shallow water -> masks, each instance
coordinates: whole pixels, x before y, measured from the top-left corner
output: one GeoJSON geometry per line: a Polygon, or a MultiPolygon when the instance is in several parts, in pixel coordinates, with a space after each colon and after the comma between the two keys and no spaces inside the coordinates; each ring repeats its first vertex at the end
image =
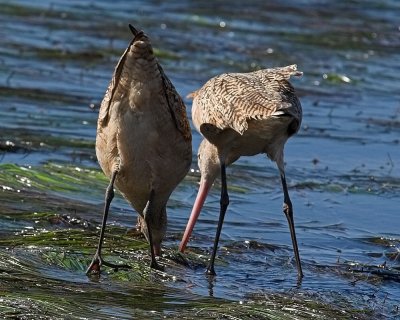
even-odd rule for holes
{"type": "MultiPolygon", "coordinates": [[[[400,23],[400,4],[396,1],[270,1],[232,2],[182,1],[175,3],[152,1],[60,1],[0,1],[0,145],[1,155],[0,256],[0,315],[53,318],[68,316],[75,318],[135,318],[172,318],[180,316],[204,318],[310,318],[400,318],[400,222],[398,218],[400,187],[400,23]],[[291,80],[301,100],[304,114],[302,130],[286,144],[286,173],[294,206],[296,228],[305,276],[301,284],[297,284],[289,231],[282,210],[282,194],[276,166],[263,156],[244,158],[228,168],[230,203],[221,238],[216,279],[210,282],[204,275],[205,264],[212,245],[219,208],[219,182],[214,186],[189,244],[188,267],[179,262],[175,252],[196,195],[199,175],[195,161],[188,176],[172,195],[168,208],[169,222],[163,262],[168,266],[165,274],[147,270],[148,254],[143,240],[133,240],[124,233],[136,223],[135,214],[120,196],[114,202],[110,221],[118,237],[111,238],[115,259],[138,260],[142,263],[135,272],[110,270],[98,281],[85,277],[84,270],[94,251],[101,216],[103,195],[107,182],[99,170],[94,153],[94,144],[98,107],[117,61],[131,38],[127,23],[143,29],[150,37],[165,71],[183,97],[198,88],[211,77],[223,72],[241,72],[296,63],[305,76],[291,80]]],[[[193,130],[194,151],[202,138],[193,130]]],[[[189,114],[191,101],[186,100],[189,114]]]]}

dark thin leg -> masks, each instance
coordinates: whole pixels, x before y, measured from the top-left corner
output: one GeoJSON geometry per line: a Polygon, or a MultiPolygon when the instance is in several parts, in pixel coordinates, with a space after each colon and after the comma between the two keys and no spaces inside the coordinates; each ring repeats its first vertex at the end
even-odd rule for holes
{"type": "Polygon", "coordinates": [[[144,218],[144,219],[146,223],[148,234],[148,238],[150,246],[151,259],[151,263],[150,267],[154,269],[163,271],[163,267],[158,264],[156,260],[153,245],[151,228],[152,220],[152,214],[153,210],[152,205],[153,207],[154,190],[151,190],[150,194],[149,199],[143,212],[144,218]]]}
{"type": "Polygon", "coordinates": [[[218,248],[218,244],[226,211],[229,204],[229,196],[227,191],[226,172],[226,168],[224,162],[221,166],[221,181],[222,185],[221,188],[220,209],[220,213],[218,225],[214,242],[214,245],[209,265],[207,269],[206,274],[211,275],[216,275],[214,268],[214,264],[217,250],[218,248]]]}
{"type": "Polygon", "coordinates": [[[103,243],[106,224],[110,205],[113,199],[114,195],[114,184],[118,171],[114,171],[111,178],[110,183],[106,190],[105,200],[105,204],[103,218],[98,246],[95,254],[91,263],[86,272],[87,275],[91,273],[96,274],[100,273],[100,269],[101,265],[109,266],[116,269],[121,268],[131,268],[127,265],[119,265],[110,263],[103,260],[101,256],[102,245],[103,243]]]}
{"type": "Polygon", "coordinates": [[[296,262],[298,274],[298,278],[300,281],[303,276],[299,252],[297,242],[295,231],[293,215],[293,210],[287,187],[286,180],[284,172],[281,172],[281,179],[284,195],[284,200],[283,211],[288,221],[294,251],[296,262]]]}
{"type": "Polygon", "coordinates": [[[215,277],[209,276],[211,277],[207,277],[208,285],[207,287],[208,289],[209,296],[212,297],[214,296],[215,277]]]}

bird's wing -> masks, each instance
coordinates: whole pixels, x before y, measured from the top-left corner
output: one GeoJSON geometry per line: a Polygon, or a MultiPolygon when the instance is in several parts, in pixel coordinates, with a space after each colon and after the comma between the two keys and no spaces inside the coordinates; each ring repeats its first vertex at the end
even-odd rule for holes
{"type": "Polygon", "coordinates": [[[108,122],[109,118],[109,112],[112,100],[117,89],[122,73],[123,67],[125,63],[126,58],[130,48],[134,40],[133,39],[119,60],[115,68],[113,76],[109,84],[104,97],[101,104],[100,108],[98,121],[101,126],[106,126],[108,122]]]}
{"type": "Polygon", "coordinates": [[[172,117],[175,123],[178,130],[182,133],[183,137],[187,140],[191,140],[191,132],[190,125],[188,120],[186,111],[186,107],[181,97],[177,92],[171,81],[169,79],[165,74],[159,63],[158,66],[162,78],[164,91],[165,93],[166,101],[168,105],[172,117]]]}
{"type": "MultiPolygon", "coordinates": [[[[182,134],[185,139],[191,140],[191,131],[189,122],[187,118],[186,109],[184,102],[169,79],[165,74],[159,63],[157,63],[158,67],[163,83],[166,101],[170,111],[177,128],[182,134]]],[[[109,118],[109,111],[113,100],[118,88],[121,79],[126,58],[130,47],[134,41],[133,39],[132,41],[121,57],[116,67],[111,81],[110,82],[100,107],[99,116],[99,124],[102,126],[106,126],[109,118]]]]}
{"type": "Polygon", "coordinates": [[[229,128],[233,129],[241,134],[248,128],[247,120],[252,119],[265,119],[273,116],[288,115],[301,119],[301,107],[292,87],[288,80],[291,75],[302,75],[297,70],[296,65],[281,68],[265,69],[250,73],[233,73],[223,74],[211,79],[199,90],[193,93],[196,105],[201,111],[201,118],[200,120],[202,124],[210,124],[221,130],[229,128]]]}

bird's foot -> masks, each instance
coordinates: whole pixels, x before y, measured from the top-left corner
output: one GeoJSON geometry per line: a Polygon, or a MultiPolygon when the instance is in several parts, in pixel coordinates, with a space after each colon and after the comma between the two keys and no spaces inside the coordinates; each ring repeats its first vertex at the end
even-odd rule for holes
{"type": "Polygon", "coordinates": [[[116,264],[108,262],[104,260],[103,259],[100,254],[96,253],[92,260],[92,261],[88,268],[86,272],[87,275],[96,275],[100,274],[100,270],[102,265],[107,266],[114,269],[116,271],[118,271],[118,269],[131,269],[131,266],[130,266],[126,264],[116,264]]]}
{"type": "Polygon", "coordinates": [[[99,274],[100,272],[100,268],[102,264],[102,260],[100,256],[96,253],[92,260],[92,261],[86,271],[86,273],[87,275],[92,274],[99,274]]]}
{"type": "Polygon", "coordinates": [[[151,261],[150,267],[153,269],[160,271],[164,271],[166,269],[163,266],[159,265],[155,259],[151,261]]]}

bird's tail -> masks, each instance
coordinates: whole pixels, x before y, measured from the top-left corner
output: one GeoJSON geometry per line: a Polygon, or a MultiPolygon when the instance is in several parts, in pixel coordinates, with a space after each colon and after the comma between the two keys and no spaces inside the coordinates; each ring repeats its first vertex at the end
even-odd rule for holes
{"type": "Polygon", "coordinates": [[[283,76],[288,79],[291,76],[296,76],[301,77],[303,74],[304,73],[298,70],[297,69],[297,65],[295,64],[284,67],[276,68],[274,69],[283,76]]]}
{"type": "Polygon", "coordinates": [[[198,90],[197,90],[195,91],[194,91],[190,93],[185,97],[189,99],[194,99],[198,93],[198,90]]]}

